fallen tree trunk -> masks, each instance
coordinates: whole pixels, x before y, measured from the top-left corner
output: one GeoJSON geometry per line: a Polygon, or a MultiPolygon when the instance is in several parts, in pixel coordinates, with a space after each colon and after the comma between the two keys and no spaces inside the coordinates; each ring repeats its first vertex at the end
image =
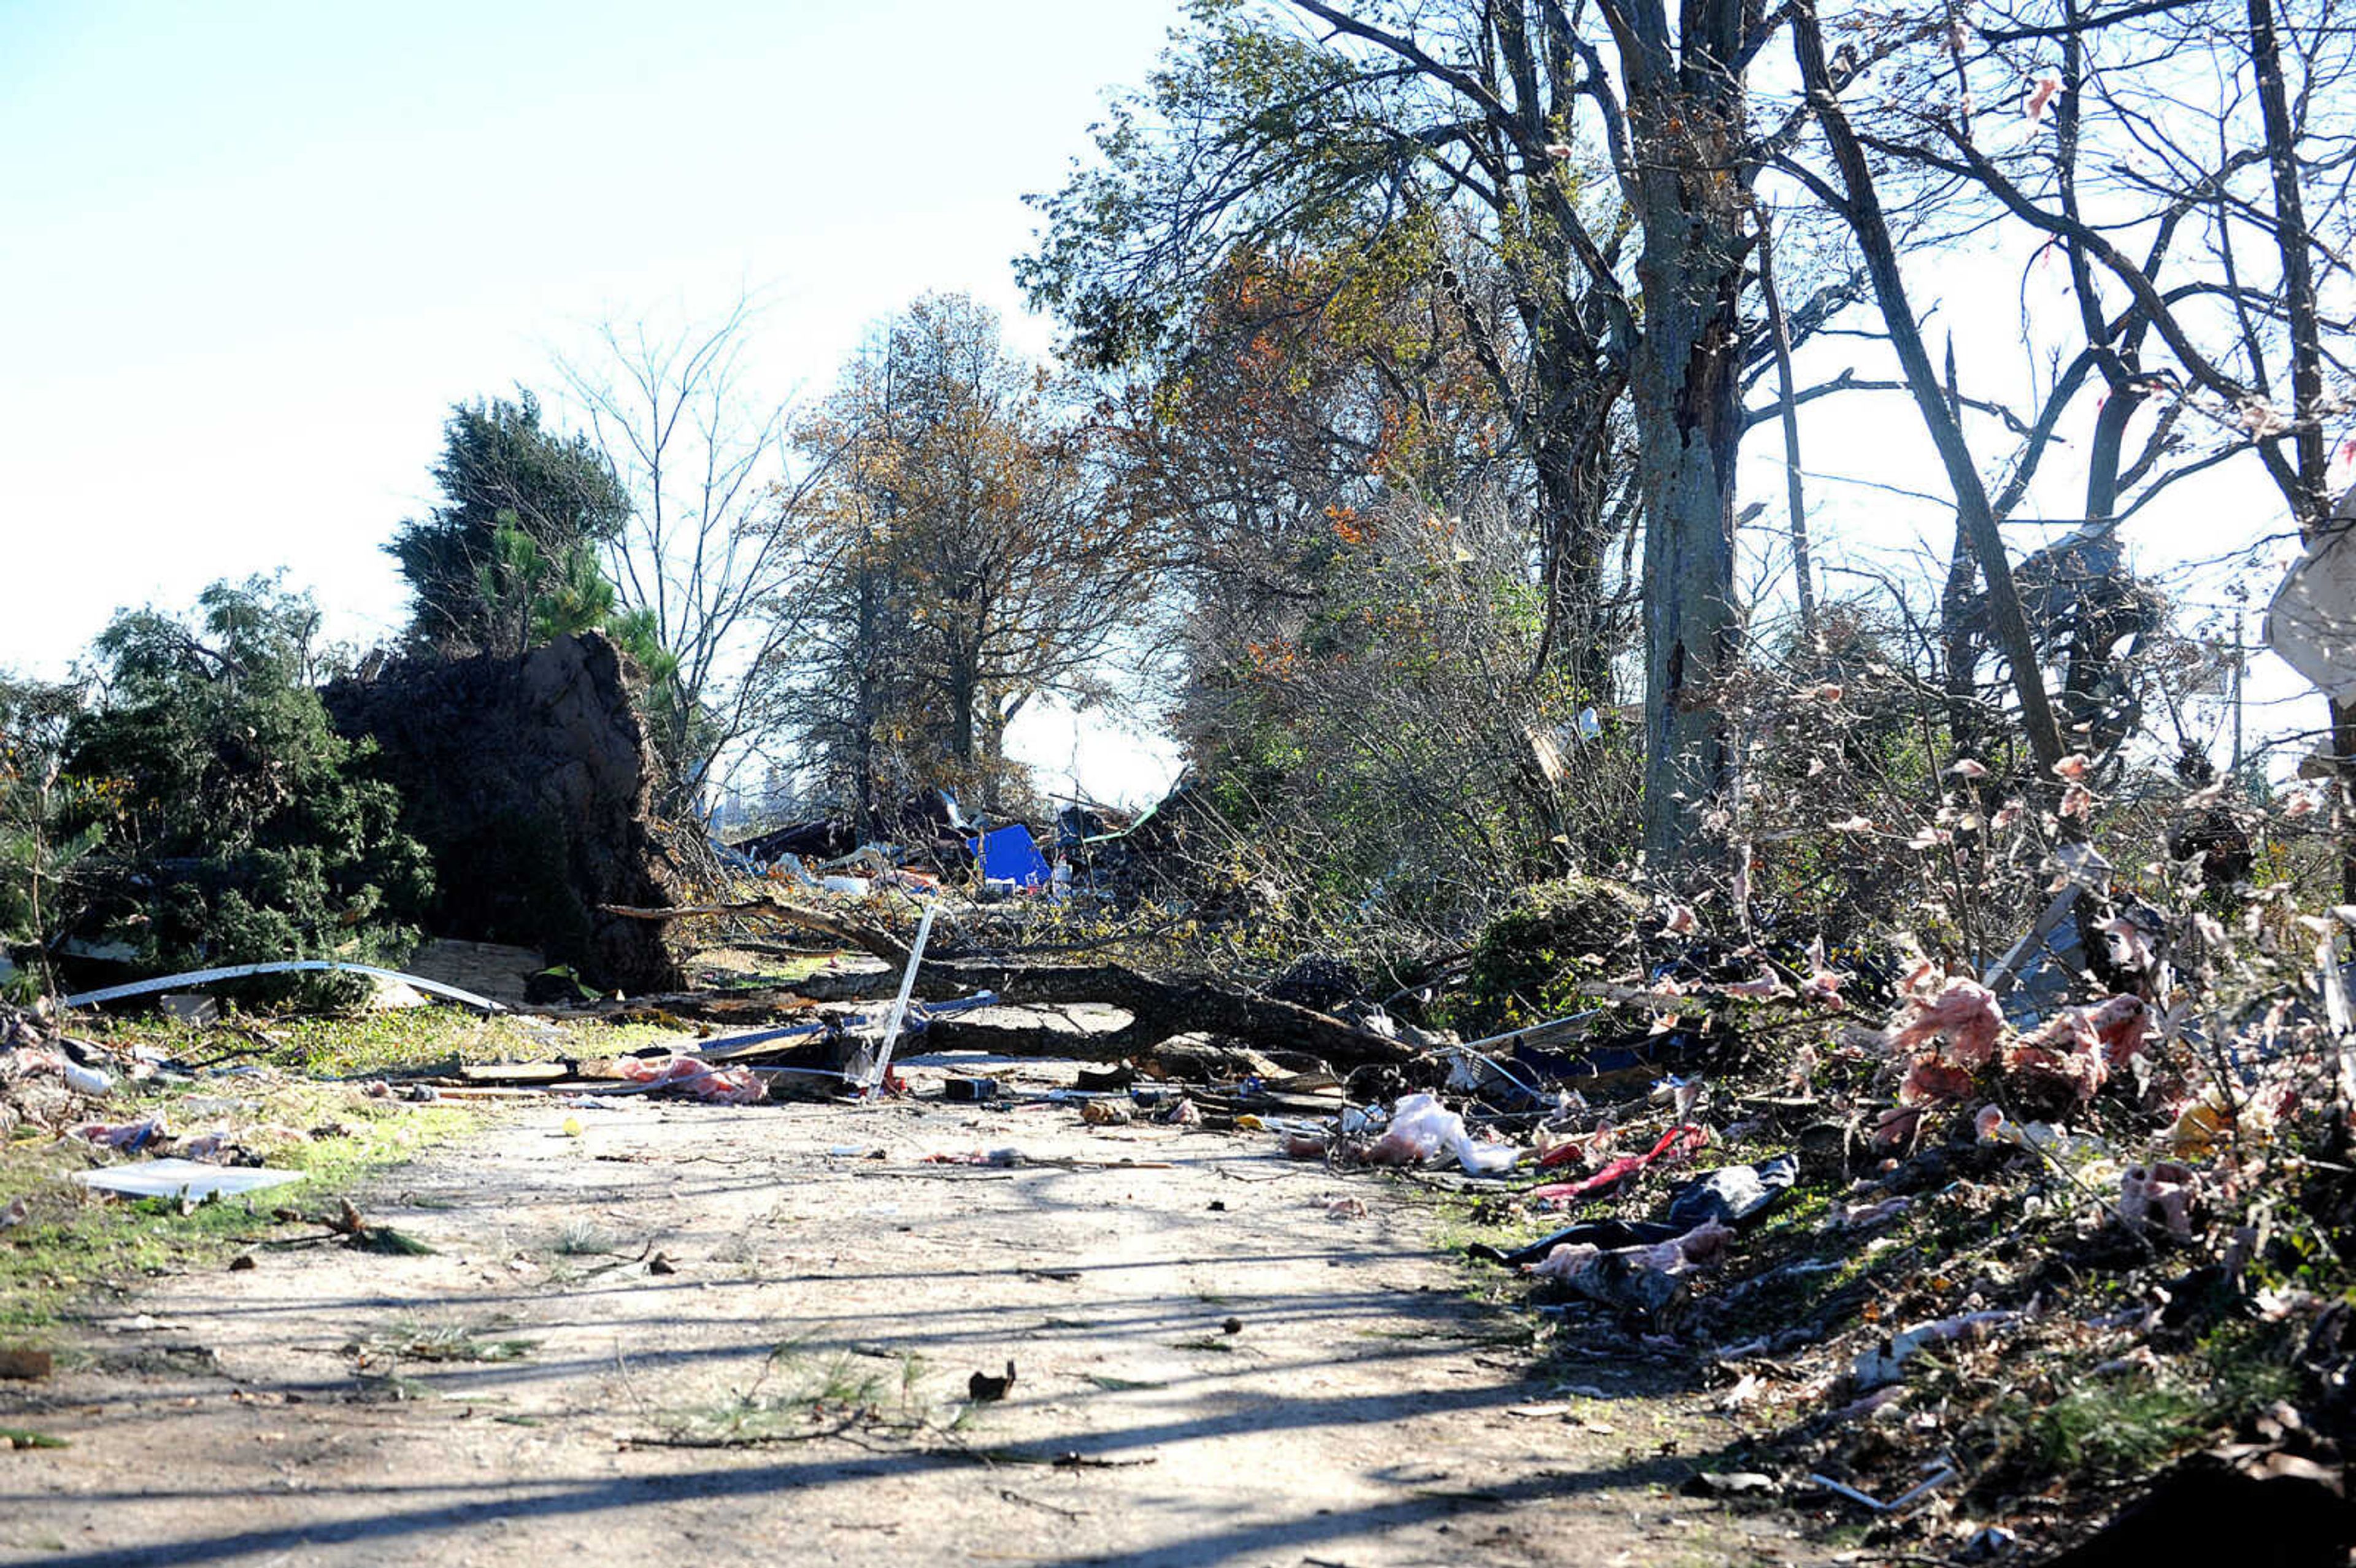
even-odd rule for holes
{"type": "Polygon", "coordinates": [[[998,1026],[973,1020],[941,1020],[927,1027],[929,1048],[1105,1061],[1134,1057],[1175,1036],[1195,1033],[1232,1035],[1258,1048],[1309,1054],[1340,1067],[1410,1061],[1421,1054],[1417,1049],[1308,1008],[1253,995],[1197,976],[1156,977],[1117,965],[1077,965],[966,961],[922,966],[916,993],[928,1001],[992,990],[1010,1007],[1092,1006],[1110,1007],[1129,1014],[1130,1022],[1111,1030],[1085,1032],[1043,1026],[998,1026]]]}
{"type": "MultiPolygon", "coordinates": [[[[947,1000],[988,989],[1015,1006],[1098,1005],[1128,1012],[1130,1023],[1100,1034],[1025,1028],[1002,1029],[969,1022],[937,1025],[937,1049],[990,1049],[1004,1052],[1103,1060],[1134,1055],[1176,1035],[1205,1032],[1234,1035],[1259,1047],[1311,1054],[1339,1066],[1408,1061],[1420,1054],[1416,1049],[1310,1008],[1244,992],[1202,976],[1154,977],[1114,963],[1086,965],[968,959],[926,963],[918,969],[915,995],[924,1000],[947,1000]]],[[[630,918],[662,921],[716,915],[772,917],[854,945],[894,965],[894,971],[816,976],[791,988],[810,1000],[879,1000],[895,993],[906,948],[884,932],[848,917],[767,898],[661,910],[610,906],[605,912],[630,918]]]]}

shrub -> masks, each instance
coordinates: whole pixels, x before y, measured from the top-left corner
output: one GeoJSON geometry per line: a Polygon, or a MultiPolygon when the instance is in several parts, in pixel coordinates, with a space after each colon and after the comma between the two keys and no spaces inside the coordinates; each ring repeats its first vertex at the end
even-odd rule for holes
{"type": "Polygon", "coordinates": [[[1521,1027],[1578,1009],[1577,982],[1623,964],[1647,905],[1634,890],[1607,880],[1572,876],[1530,885],[1517,891],[1477,938],[1463,990],[1452,1003],[1451,1021],[1467,1035],[1521,1027]]]}
{"type": "Polygon", "coordinates": [[[391,786],[361,776],[366,752],[336,734],[316,693],[316,610],[308,600],[258,579],[206,589],[192,621],[148,609],[119,614],[95,644],[103,682],[99,700],[74,718],[64,737],[64,771],[103,804],[70,827],[79,833],[105,828],[105,849],[92,857],[95,898],[86,924],[127,942],[156,970],[310,957],[392,958],[414,939],[410,922],[432,891],[427,853],[398,828],[401,800],[391,786]]]}

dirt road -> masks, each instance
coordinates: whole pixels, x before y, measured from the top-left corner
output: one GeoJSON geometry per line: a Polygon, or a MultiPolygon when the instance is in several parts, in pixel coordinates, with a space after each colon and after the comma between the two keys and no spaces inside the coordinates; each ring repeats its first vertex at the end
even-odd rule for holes
{"type": "Polygon", "coordinates": [[[724,1109],[631,1101],[619,1109],[530,1108],[378,1179],[362,1207],[436,1249],[430,1256],[256,1247],[253,1268],[159,1280],[125,1319],[91,1326],[88,1360],[7,1405],[72,1446],[0,1456],[0,1557],[54,1564],[739,1563],[1435,1564],[1794,1562],[1811,1555],[1773,1513],[1744,1516],[1673,1495],[1684,1461],[1725,1434],[1606,1373],[1599,1400],[1539,1382],[1431,1242],[1431,1216],[1366,1180],[1275,1158],[1262,1139],[1162,1128],[1086,1129],[1067,1106],[993,1112],[933,1104],[724,1109]],[[1033,1161],[1012,1169],[920,1163],[926,1155],[1009,1147],[1033,1161]],[[1017,1377],[1002,1401],[971,1404],[971,1377],[1013,1360],[1017,1377]]]}

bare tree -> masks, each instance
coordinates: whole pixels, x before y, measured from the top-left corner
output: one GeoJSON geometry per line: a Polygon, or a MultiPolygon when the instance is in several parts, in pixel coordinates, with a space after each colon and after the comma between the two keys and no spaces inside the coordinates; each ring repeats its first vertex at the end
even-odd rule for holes
{"type": "Polygon", "coordinates": [[[1851,227],[1864,255],[1885,327],[1903,371],[1906,383],[1938,450],[1954,494],[1963,529],[1988,582],[1992,622],[2012,674],[2031,749],[2041,767],[2050,770],[2062,760],[2061,737],[1993,507],[1955,410],[1929,357],[1899,264],[1898,254],[1863,148],[1840,106],[1813,0],[1794,0],[1793,23],[1794,47],[1809,106],[1822,126],[1842,181],[1837,189],[1794,160],[1784,161],[1851,227]]]}
{"type": "Polygon", "coordinates": [[[805,533],[788,521],[835,459],[828,449],[788,446],[791,402],[757,390],[747,360],[755,312],[742,298],[714,322],[669,328],[609,321],[596,328],[596,350],[585,359],[559,359],[558,372],[631,499],[630,517],[608,547],[608,565],[623,606],[649,619],[654,638],[678,661],[674,699],[650,717],[657,744],[682,803],[696,798],[722,754],[772,728],[779,709],[779,676],[799,624],[789,589],[808,577],[805,533]]]}
{"type": "MultiPolygon", "coordinates": [[[[1964,23],[1943,8],[1843,17],[1837,51],[1811,5],[1794,28],[1809,116],[1821,131],[1837,174],[1818,176],[1788,142],[1781,165],[1845,218],[1874,273],[1881,316],[1954,489],[1971,554],[1989,578],[1988,605],[2037,754],[2115,741],[2124,731],[2101,713],[2113,639],[2136,614],[2081,613],[2062,646],[2041,625],[2012,624],[2010,571],[1993,528],[2019,507],[2060,445],[2063,419],[2099,399],[2083,460],[2083,510],[2073,549],[2104,550],[2118,527],[2184,478],[2254,457],[2308,537],[2327,524],[2328,428],[2347,419],[2348,323],[2330,321],[2319,304],[2318,275],[2349,277],[2344,218],[2327,234],[2307,214],[2338,212],[2356,155],[2356,123],[2341,109],[2352,50],[2329,1],[2208,0],[2094,8],[2079,0],[2025,0],[1964,23]],[[2015,446],[1999,479],[1984,483],[1965,424],[1951,349],[1944,383],[1923,347],[1901,272],[1905,248],[1884,219],[1893,198],[1974,232],[1979,256],[2008,243],[2066,268],[2068,305],[2023,315],[2030,353],[2052,355],[2053,374],[2024,417],[2003,414],[2015,446]],[[2037,664],[2059,659],[2061,734],[2046,738],[2037,664]]],[[[1948,595],[1950,686],[1969,689],[1969,559],[1959,552],[1948,595]]],[[[2059,560],[2024,562],[2024,582],[2059,560]]]]}
{"type": "Polygon", "coordinates": [[[1147,582],[1138,546],[1150,525],[1125,507],[1106,504],[1078,430],[1050,403],[1046,374],[1005,350],[995,314],[966,296],[925,296],[882,331],[873,351],[859,356],[803,438],[853,454],[807,493],[800,531],[828,567],[809,602],[814,612],[798,666],[803,726],[863,813],[889,804],[868,795],[886,774],[878,759],[887,727],[916,761],[905,782],[970,786],[992,806],[1012,775],[1003,750],[1007,728],[1031,701],[1051,696],[1085,703],[1103,698],[1105,656],[1142,601],[1147,582]]]}

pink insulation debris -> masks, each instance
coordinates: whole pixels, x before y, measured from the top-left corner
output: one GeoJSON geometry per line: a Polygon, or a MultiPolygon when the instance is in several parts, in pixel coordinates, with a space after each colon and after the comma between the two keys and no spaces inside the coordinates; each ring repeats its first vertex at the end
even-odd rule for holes
{"type": "Polygon", "coordinates": [[[666,1058],[624,1059],[616,1065],[625,1080],[653,1088],[675,1089],[694,1098],[712,1104],[748,1104],[766,1097],[766,1083],[749,1069],[717,1069],[695,1057],[674,1056],[666,1058]]]}
{"type": "Polygon", "coordinates": [[[1935,997],[1912,999],[1891,1039],[1892,1048],[1901,1051],[1919,1048],[1944,1037],[1944,1055],[1955,1065],[1976,1070],[1994,1060],[1998,1037],[2005,1024],[1996,994],[1974,981],[1951,980],[1935,997]]]}
{"type": "Polygon", "coordinates": [[[2179,1239],[2190,1239],[2190,1210],[2196,1192],[2197,1176],[2188,1166],[2171,1160],[2131,1168],[2122,1174],[2119,1211],[2128,1221],[2159,1223],[2179,1239]]]}

